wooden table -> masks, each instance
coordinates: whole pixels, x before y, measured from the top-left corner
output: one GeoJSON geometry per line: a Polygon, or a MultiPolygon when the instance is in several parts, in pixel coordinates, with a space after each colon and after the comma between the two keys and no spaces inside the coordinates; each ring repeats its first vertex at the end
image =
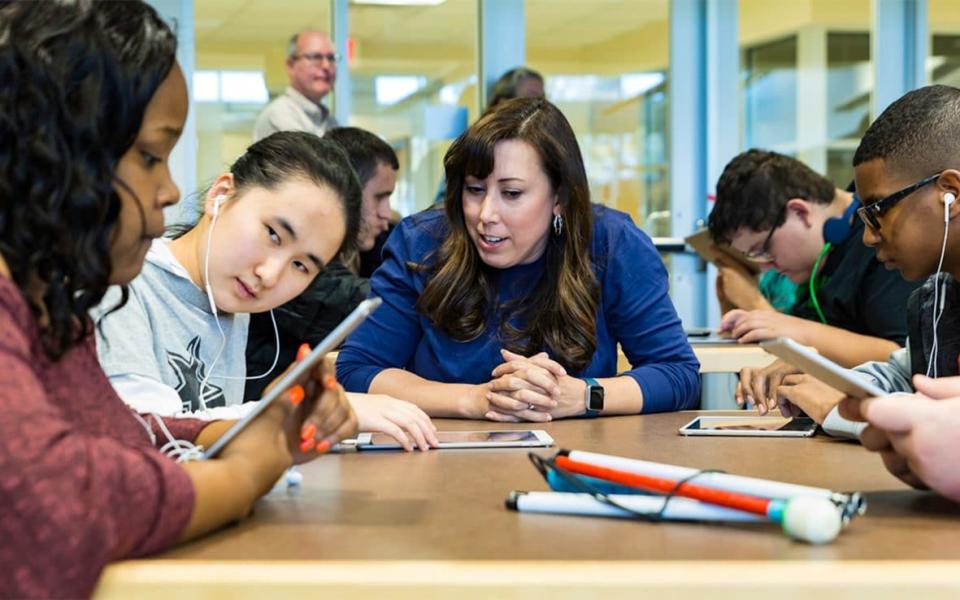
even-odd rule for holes
{"type": "MultiPolygon", "coordinates": [[[[587,597],[638,598],[642,592],[667,593],[672,598],[802,597],[812,593],[853,594],[873,600],[912,594],[919,599],[960,596],[960,507],[928,493],[911,490],[883,471],[879,458],[854,444],[818,436],[812,439],[682,438],[675,431],[695,414],[687,413],[561,421],[545,426],[561,447],[595,451],[831,488],[867,492],[868,514],[855,520],[832,545],[818,547],[792,541],[771,525],[654,524],[611,519],[514,513],[503,507],[508,491],[547,489],[522,450],[433,451],[426,454],[382,453],[330,455],[303,467],[304,481],[301,488],[274,493],[261,501],[251,519],[150,560],[128,561],[109,567],[98,591],[99,598],[275,597],[279,594],[328,598],[345,596],[387,598],[587,597]]],[[[442,429],[494,428],[483,422],[439,421],[442,429]]]]}

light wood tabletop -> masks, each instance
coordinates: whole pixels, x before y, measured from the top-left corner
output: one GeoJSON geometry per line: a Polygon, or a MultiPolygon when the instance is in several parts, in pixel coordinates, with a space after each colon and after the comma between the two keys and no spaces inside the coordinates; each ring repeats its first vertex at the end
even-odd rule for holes
{"type": "MultiPolygon", "coordinates": [[[[522,449],[433,451],[426,453],[349,453],[326,456],[302,467],[304,482],[297,488],[275,492],[263,499],[250,519],[155,558],[118,563],[106,569],[97,597],[257,597],[306,593],[325,598],[370,594],[393,598],[463,597],[575,597],[636,598],[642,592],[667,592],[671,598],[714,597],[800,597],[813,592],[889,598],[911,593],[925,599],[960,595],[960,507],[930,493],[911,490],[885,472],[878,457],[855,444],[818,436],[812,439],[683,438],[676,431],[697,413],[686,413],[560,421],[543,426],[561,447],[601,452],[848,491],[864,491],[870,508],[829,545],[813,546],[789,539],[773,525],[659,524],[614,519],[517,513],[504,508],[509,491],[548,489],[522,449]]],[[[442,430],[524,428],[479,422],[437,420],[442,430]]]]}
{"type": "MultiPolygon", "coordinates": [[[[700,364],[700,373],[738,373],[742,368],[751,367],[764,367],[776,360],[775,356],[768,353],[757,344],[699,344],[692,341],[691,346],[700,364]]],[[[630,369],[631,365],[621,350],[618,355],[618,371],[622,372],[630,369]]]]}

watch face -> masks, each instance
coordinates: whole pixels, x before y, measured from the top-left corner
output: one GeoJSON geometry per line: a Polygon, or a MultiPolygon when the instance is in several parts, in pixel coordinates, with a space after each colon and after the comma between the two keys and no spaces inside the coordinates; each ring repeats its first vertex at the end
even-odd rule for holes
{"type": "Polygon", "coordinates": [[[588,406],[587,408],[591,410],[602,410],[604,406],[604,389],[600,386],[590,386],[589,389],[588,406]]]}

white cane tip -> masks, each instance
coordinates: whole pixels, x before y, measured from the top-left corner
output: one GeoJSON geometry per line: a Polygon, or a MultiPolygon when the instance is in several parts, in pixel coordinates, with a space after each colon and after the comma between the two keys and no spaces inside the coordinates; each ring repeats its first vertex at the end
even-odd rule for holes
{"type": "Polygon", "coordinates": [[[783,530],[792,537],[814,544],[824,544],[833,541],[841,530],[842,521],[839,509],[827,499],[810,497],[797,497],[788,501],[784,510],[782,522],[783,530]]]}

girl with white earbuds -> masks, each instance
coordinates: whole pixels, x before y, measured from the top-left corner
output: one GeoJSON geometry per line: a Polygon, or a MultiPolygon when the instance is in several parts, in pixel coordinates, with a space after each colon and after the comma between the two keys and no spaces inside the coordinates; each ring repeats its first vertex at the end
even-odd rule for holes
{"type": "MultiPolygon", "coordinates": [[[[203,213],[196,225],[173,232],[174,238],[153,241],[142,274],[129,285],[130,299],[122,309],[110,312],[116,301],[109,297],[101,304],[97,343],[100,362],[120,396],[139,412],[171,415],[188,413],[203,418],[237,418],[253,405],[242,404],[246,380],[258,377],[276,378],[287,365],[257,373],[246,373],[245,355],[250,314],[271,311],[302,293],[329,261],[356,242],[360,219],[360,185],[343,151],[335,144],[304,132],[278,132],[254,144],[231,167],[230,171],[219,176],[204,196],[203,213]]],[[[360,429],[390,433],[410,445],[402,428],[424,449],[435,443],[434,428],[426,414],[399,400],[358,394],[347,397],[361,418],[360,429]],[[402,424],[383,416],[385,412],[405,415],[402,424]]]]}
{"type": "Polygon", "coordinates": [[[110,312],[120,291],[109,294],[101,304],[97,344],[100,361],[122,399],[138,411],[169,415],[199,412],[209,418],[237,416],[237,411],[222,408],[241,403],[245,378],[244,359],[249,313],[266,311],[300,293],[329,260],[354,239],[358,224],[351,216],[359,198],[357,181],[339,149],[309,134],[286,132],[254,144],[228,171],[217,178],[204,197],[203,213],[195,226],[174,231],[175,239],[161,238],[152,242],[142,273],[129,286],[130,300],[119,310],[110,312]]]}

